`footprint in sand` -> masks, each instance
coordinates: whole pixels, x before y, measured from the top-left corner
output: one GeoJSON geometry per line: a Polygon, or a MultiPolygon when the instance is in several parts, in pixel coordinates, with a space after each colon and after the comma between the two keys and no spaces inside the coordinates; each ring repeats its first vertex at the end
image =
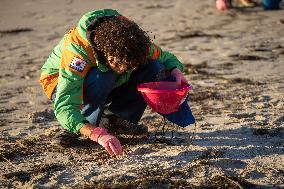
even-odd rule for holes
{"type": "Polygon", "coordinates": [[[246,168],[247,164],[246,162],[240,160],[228,159],[219,159],[217,160],[210,160],[210,164],[212,164],[216,166],[221,167],[223,169],[242,169],[246,168]]]}

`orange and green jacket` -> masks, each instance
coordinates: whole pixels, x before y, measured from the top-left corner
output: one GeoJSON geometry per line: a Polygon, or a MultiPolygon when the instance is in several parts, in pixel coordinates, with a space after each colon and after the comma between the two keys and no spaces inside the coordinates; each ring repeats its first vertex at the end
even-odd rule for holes
{"type": "MultiPolygon", "coordinates": [[[[69,31],[61,40],[57,46],[56,45],[49,57],[41,69],[42,70],[40,79],[40,83],[46,95],[50,100],[54,90],[57,85],[56,96],[54,103],[55,113],[56,117],[62,126],[69,131],[75,133],[79,133],[80,128],[84,127],[85,117],[81,114],[81,110],[83,103],[83,83],[87,73],[93,67],[98,67],[103,73],[109,70],[100,59],[97,53],[89,39],[89,34],[94,30],[96,25],[95,23],[101,19],[111,16],[115,16],[124,17],[115,10],[107,9],[102,10],[98,10],[86,13],[80,20],[77,26],[69,31]]],[[[149,59],[156,59],[163,63],[168,70],[176,67],[183,71],[183,66],[179,60],[172,54],[163,50],[153,43],[149,49],[149,59]]],[[[128,81],[132,71],[127,72],[116,76],[115,88],[128,81]]]]}

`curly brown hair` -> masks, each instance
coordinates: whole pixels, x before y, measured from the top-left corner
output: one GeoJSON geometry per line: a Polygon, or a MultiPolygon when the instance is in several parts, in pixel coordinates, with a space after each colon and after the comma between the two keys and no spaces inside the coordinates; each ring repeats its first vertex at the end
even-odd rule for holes
{"type": "Polygon", "coordinates": [[[147,56],[148,52],[148,49],[150,45],[150,41],[149,37],[146,32],[141,29],[135,22],[131,21],[124,17],[118,16],[120,17],[114,16],[116,17],[111,17],[107,19],[101,23],[97,26],[94,32],[94,42],[96,45],[97,49],[103,53],[105,57],[109,55],[116,57],[119,61],[119,64],[127,66],[127,70],[130,70],[136,68],[141,65],[146,63],[147,56]]]}

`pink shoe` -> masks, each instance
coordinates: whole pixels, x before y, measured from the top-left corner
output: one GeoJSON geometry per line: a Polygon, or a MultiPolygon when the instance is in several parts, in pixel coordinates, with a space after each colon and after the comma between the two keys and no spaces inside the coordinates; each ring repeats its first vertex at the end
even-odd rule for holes
{"type": "Polygon", "coordinates": [[[228,9],[228,5],[226,1],[227,0],[216,0],[216,6],[217,10],[222,11],[226,11],[228,9]]]}

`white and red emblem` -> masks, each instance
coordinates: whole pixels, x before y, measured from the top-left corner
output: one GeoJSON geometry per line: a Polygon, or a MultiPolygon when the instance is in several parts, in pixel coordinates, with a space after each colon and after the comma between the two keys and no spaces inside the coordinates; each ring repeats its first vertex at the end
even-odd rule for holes
{"type": "Polygon", "coordinates": [[[74,57],[70,65],[68,66],[71,68],[79,72],[83,72],[84,69],[87,63],[85,63],[87,62],[83,60],[76,57],[74,57]]]}

